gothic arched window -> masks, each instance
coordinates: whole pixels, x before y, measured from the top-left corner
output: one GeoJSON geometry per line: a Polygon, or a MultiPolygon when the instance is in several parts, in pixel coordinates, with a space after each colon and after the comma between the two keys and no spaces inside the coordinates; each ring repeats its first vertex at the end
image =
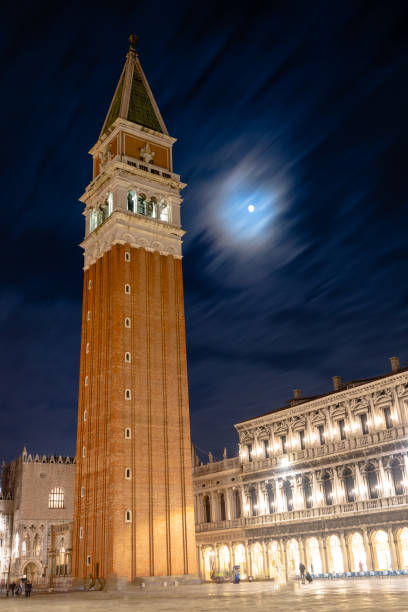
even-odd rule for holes
{"type": "Polygon", "coordinates": [[[330,474],[326,473],[325,473],[322,480],[323,480],[323,484],[324,500],[326,505],[332,505],[333,501],[332,496],[333,498],[332,487],[332,486],[330,474]]]}
{"type": "Polygon", "coordinates": [[[368,483],[369,495],[371,499],[377,499],[379,495],[378,494],[378,481],[376,472],[375,467],[371,464],[369,464],[366,469],[367,483],[368,483]]]}
{"type": "Polygon", "coordinates": [[[136,204],[137,198],[136,193],[134,190],[130,190],[127,195],[127,210],[130,212],[136,212],[136,204]]]}
{"type": "Polygon", "coordinates": [[[204,507],[205,522],[210,523],[211,521],[211,509],[209,495],[205,496],[203,501],[204,507]]]}
{"type": "Polygon", "coordinates": [[[220,496],[220,517],[221,521],[225,521],[226,519],[226,514],[225,497],[223,493],[221,493],[220,496]]]}
{"type": "Polygon", "coordinates": [[[91,232],[95,230],[97,228],[98,224],[98,214],[96,210],[92,208],[90,212],[89,225],[89,231],[91,232]]]}
{"type": "Polygon", "coordinates": [[[396,458],[391,464],[391,473],[394,486],[395,494],[398,495],[403,495],[404,491],[403,475],[401,467],[398,460],[396,458]]]}
{"type": "Polygon", "coordinates": [[[346,468],[343,473],[344,483],[345,492],[347,501],[350,502],[354,502],[355,500],[355,485],[354,480],[351,469],[350,468],[346,468]]]}
{"type": "Polygon", "coordinates": [[[306,508],[311,508],[313,507],[313,503],[312,490],[309,477],[304,477],[303,480],[303,489],[305,504],[306,508]]]}

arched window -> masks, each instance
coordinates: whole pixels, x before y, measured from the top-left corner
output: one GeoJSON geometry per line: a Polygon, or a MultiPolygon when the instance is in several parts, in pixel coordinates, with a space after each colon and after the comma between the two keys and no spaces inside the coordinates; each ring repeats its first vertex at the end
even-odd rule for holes
{"type": "Polygon", "coordinates": [[[28,533],[25,533],[24,537],[23,538],[21,548],[21,552],[22,556],[30,556],[30,548],[31,550],[30,543],[30,538],[28,533]]]}
{"type": "Polygon", "coordinates": [[[251,515],[253,516],[257,516],[258,512],[258,506],[256,490],[252,486],[249,492],[251,511],[251,515]]]}
{"type": "Polygon", "coordinates": [[[144,194],[140,194],[137,200],[137,213],[139,214],[146,215],[146,195],[144,194]]]}
{"type": "Polygon", "coordinates": [[[275,501],[273,488],[271,484],[268,484],[266,488],[267,495],[268,509],[268,513],[270,514],[274,513],[275,509],[275,501]]]}
{"type": "Polygon", "coordinates": [[[211,522],[211,512],[210,499],[208,495],[206,495],[203,500],[204,510],[204,516],[206,524],[211,522]]]}
{"type": "Polygon", "coordinates": [[[54,487],[49,494],[49,508],[56,509],[63,509],[64,507],[64,494],[63,490],[59,487],[54,487]]]}
{"type": "Polygon", "coordinates": [[[240,494],[239,490],[235,489],[233,495],[234,500],[235,518],[240,518],[241,516],[241,503],[240,494]]]}
{"type": "Polygon", "coordinates": [[[292,487],[289,481],[290,480],[285,480],[283,484],[283,489],[285,496],[286,500],[287,510],[289,511],[293,510],[293,496],[292,487]]]}
{"type": "Polygon", "coordinates": [[[351,469],[347,468],[343,471],[344,485],[347,502],[354,502],[355,500],[355,485],[354,480],[351,469]]]}
{"type": "Polygon", "coordinates": [[[89,225],[89,231],[91,232],[95,230],[97,228],[98,224],[98,214],[96,210],[92,208],[90,212],[89,225]]]}
{"type": "Polygon", "coordinates": [[[107,212],[109,217],[112,214],[113,210],[113,194],[111,193],[109,193],[106,200],[107,208],[107,212]]]}
{"type": "Polygon", "coordinates": [[[167,222],[168,222],[169,218],[169,208],[167,203],[165,200],[161,200],[160,205],[160,220],[167,222]]]}
{"type": "Polygon", "coordinates": [[[157,200],[154,196],[147,202],[146,207],[146,214],[147,216],[155,218],[157,215],[157,200]]]}
{"type": "Polygon", "coordinates": [[[375,533],[374,540],[374,544],[377,570],[385,570],[392,569],[391,555],[390,552],[388,536],[385,531],[381,530],[375,533]]]}
{"type": "Polygon", "coordinates": [[[399,537],[400,549],[401,565],[404,569],[408,568],[408,528],[404,527],[400,532],[399,537]]]}
{"type": "Polygon", "coordinates": [[[333,501],[332,485],[331,480],[330,474],[326,473],[325,473],[322,480],[323,484],[324,500],[326,505],[332,505],[333,501]]]}
{"type": "Polygon", "coordinates": [[[221,521],[225,521],[226,519],[226,514],[225,497],[223,493],[221,493],[220,496],[220,517],[221,521]]]}
{"type": "Polygon", "coordinates": [[[137,198],[136,193],[133,189],[128,192],[127,199],[127,210],[130,212],[134,213],[136,210],[136,204],[137,198]]]}
{"type": "Polygon", "coordinates": [[[403,495],[404,491],[403,475],[401,467],[398,460],[396,459],[391,462],[391,473],[394,486],[395,494],[398,495],[403,495]]]}
{"type": "Polygon", "coordinates": [[[369,493],[370,499],[377,499],[379,495],[378,492],[378,481],[376,472],[375,467],[371,464],[369,464],[366,469],[366,473],[369,493]]]}
{"type": "Polygon", "coordinates": [[[309,477],[304,477],[303,480],[303,491],[305,503],[305,507],[308,508],[312,508],[313,506],[313,501],[312,488],[311,486],[309,477]]]}

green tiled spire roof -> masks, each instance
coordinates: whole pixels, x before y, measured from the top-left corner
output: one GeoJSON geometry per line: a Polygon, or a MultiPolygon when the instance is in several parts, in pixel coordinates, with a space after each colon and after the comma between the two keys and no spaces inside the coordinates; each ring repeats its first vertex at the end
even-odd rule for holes
{"type": "Polygon", "coordinates": [[[134,41],[134,37],[130,37],[131,43],[124,68],[117,87],[101,132],[101,136],[109,129],[117,118],[121,117],[138,125],[166,134],[168,133],[141,66],[136,51],[134,41]]]}

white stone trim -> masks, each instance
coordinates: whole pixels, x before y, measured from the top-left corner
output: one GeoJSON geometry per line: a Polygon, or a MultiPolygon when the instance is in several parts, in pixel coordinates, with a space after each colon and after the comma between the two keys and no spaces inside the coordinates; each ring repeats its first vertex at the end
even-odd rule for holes
{"type": "Polygon", "coordinates": [[[146,217],[132,213],[116,210],[104,223],[86,237],[80,246],[84,249],[85,271],[116,244],[128,244],[133,248],[143,248],[148,251],[157,252],[163,255],[171,255],[176,258],[182,258],[182,236],[186,233],[177,227],[146,217]]]}

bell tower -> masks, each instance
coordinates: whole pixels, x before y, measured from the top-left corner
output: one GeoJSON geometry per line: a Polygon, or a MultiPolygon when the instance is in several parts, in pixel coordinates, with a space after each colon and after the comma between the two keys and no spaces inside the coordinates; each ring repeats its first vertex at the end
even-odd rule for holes
{"type": "Polygon", "coordinates": [[[132,581],[140,577],[196,575],[196,562],[183,289],[181,254],[183,231],[180,224],[181,191],[185,186],[172,168],[172,146],[175,141],[168,133],[143,71],[136,51],[137,37],[131,36],[127,58],[97,143],[90,151],[93,159],[93,178],[80,199],[85,206],[84,273],[82,329],[77,438],[74,526],[73,575],[80,582],[92,576],[112,581],[132,581]]]}

